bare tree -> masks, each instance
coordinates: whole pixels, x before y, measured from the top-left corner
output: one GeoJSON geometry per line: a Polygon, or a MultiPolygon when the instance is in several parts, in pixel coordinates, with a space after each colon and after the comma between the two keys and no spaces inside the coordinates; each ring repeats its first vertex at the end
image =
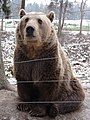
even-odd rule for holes
{"type": "Polygon", "coordinates": [[[61,31],[63,27],[64,26],[64,22],[67,9],[68,5],[68,0],[66,0],[64,4],[63,15],[62,20],[61,31]]]}
{"type": "Polygon", "coordinates": [[[21,0],[21,9],[25,9],[25,0],[21,0]]]}
{"type": "Polygon", "coordinates": [[[61,35],[62,30],[64,25],[64,21],[66,16],[67,8],[68,8],[70,3],[69,4],[68,0],[63,1],[65,0],[54,0],[55,3],[51,2],[48,8],[50,9],[48,10],[54,10],[58,8],[58,13],[59,13],[58,17],[59,15],[58,20],[59,20],[58,27],[58,34],[57,32],[59,38],[61,35]]]}
{"type": "Polygon", "coordinates": [[[82,26],[83,20],[85,13],[85,8],[87,0],[83,1],[85,0],[82,0],[80,7],[80,14],[81,18],[80,23],[80,28],[79,35],[83,34],[82,33],[82,26]]]}
{"type": "Polygon", "coordinates": [[[58,31],[58,37],[60,37],[62,29],[61,25],[62,27],[62,18],[63,6],[63,0],[62,0],[60,1],[59,2],[60,5],[59,10],[59,18],[58,31]]]}
{"type": "Polygon", "coordinates": [[[69,4],[68,0],[66,0],[64,3],[64,0],[60,0],[59,3],[60,4],[59,7],[60,5],[59,10],[59,18],[58,31],[58,37],[62,36],[61,35],[64,24],[65,19],[67,10],[69,4]]]}

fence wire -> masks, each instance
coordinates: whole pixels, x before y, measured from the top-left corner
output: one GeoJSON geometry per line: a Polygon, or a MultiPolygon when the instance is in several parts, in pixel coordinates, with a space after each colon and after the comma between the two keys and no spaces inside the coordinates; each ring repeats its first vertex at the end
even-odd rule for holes
{"type": "MultiPolygon", "coordinates": [[[[68,81],[69,83],[69,79],[65,80],[52,80],[48,81],[50,80],[40,81],[17,81],[17,83],[56,83],[60,81],[62,82],[63,81],[68,81]]],[[[74,80],[72,81],[76,81],[78,80],[74,80]]]]}
{"type": "Polygon", "coordinates": [[[54,103],[58,104],[63,103],[61,104],[66,103],[72,103],[70,102],[75,103],[79,103],[83,101],[36,101],[32,102],[28,101],[30,102],[24,102],[18,101],[16,102],[10,102],[13,104],[21,103],[22,104],[54,104],[54,103]]]}

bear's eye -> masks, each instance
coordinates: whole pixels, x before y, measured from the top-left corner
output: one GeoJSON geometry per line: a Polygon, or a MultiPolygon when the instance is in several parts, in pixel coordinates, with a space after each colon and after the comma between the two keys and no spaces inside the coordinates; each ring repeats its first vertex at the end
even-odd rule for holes
{"type": "Polygon", "coordinates": [[[25,22],[28,22],[29,20],[29,18],[27,18],[26,17],[25,22]]]}
{"type": "Polygon", "coordinates": [[[38,19],[38,23],[41,24],[42,24],[42,20],[40,19],[38,19]]]}

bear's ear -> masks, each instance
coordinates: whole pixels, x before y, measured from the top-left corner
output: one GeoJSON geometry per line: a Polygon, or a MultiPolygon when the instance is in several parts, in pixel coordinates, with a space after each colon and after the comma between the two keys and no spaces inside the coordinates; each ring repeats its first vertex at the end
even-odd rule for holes
{"type": "Polygon", "coordinates": [[[26,16],[26,13],[24,9],[21,9],[19,12],[20,18],[22,18],[25,14],[26,16]]]}
{"type": "Polygon", "coordinates": [[[54,18],[54,12],[52,11],[50,11],[48,15],[47,13],[47,16],[50,20],[52,22],[54,18]]]}

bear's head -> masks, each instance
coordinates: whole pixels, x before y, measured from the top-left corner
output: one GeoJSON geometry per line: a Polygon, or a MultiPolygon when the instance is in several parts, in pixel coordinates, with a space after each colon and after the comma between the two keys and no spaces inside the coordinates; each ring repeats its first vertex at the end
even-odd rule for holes
{"type": "Polygon", "coordinates": [[[51,21],[52,22],[54,18],[54,13],[51,11],[49,14],[45,15],[44,13],[34,12],[26,13],[24,9],[21,9],[20,12],[20,17],[21,19],[18,25],[16,33],[17,41],[18,43],[20,39],[20,41],[24,44],[22,45],[34,45],[39,46],[45,42],[52,42],[49,40],[53,39],[50,37],[55,36],[54,33],[55,35],[54,28],[52,26],[52,25],[51,21]]]}

